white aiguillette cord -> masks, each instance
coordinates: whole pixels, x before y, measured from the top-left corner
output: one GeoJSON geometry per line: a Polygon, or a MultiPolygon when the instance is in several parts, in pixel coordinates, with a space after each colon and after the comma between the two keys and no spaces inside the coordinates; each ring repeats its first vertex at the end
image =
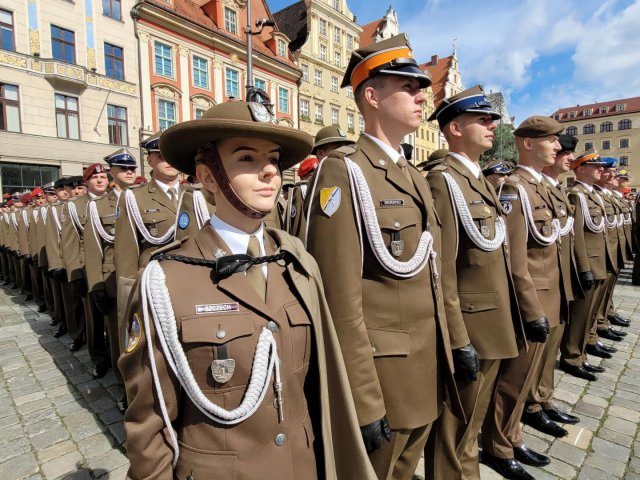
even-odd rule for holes
{"type": "Polygon", "coordinates": [[[175,223],[162,237],[156,237],[150,234],[143,221],[133,192],[128,189],[125,192],[125,203],[129,217],[134,221],[138,231],[142,234],[143,238],[148,242],[154,245],[163,245],[173,238],[175,230],[175,223]]]}
{"type": "Polygon", "coordinates": [[[552,219],[552,230],[551,235],[545,236],[539,232],[535,225],[535,221],[533,217],[532,211],[527,192],[520,184],[515,184],[518,190],[522,199],[521,203],[523,208],[525,220],[527,224],[527,231],[531,232],[532,236],[536,242],[544,246],[549,246],[557,241],[561,229],[560,228],[559,220],[556,218],[552,219]]]}
{"type": "Polygon", "coordinates": [[[194,377],[178,335],[176,321],[169,292],[166,286],[166,276],[158,261],[152,260],[145,269],[142,275],[140,286],[143,314],[144,332],[148,343],[147,348],[153,380],[163,419],[171,437],[174,449],[174,468],[179,458],[178,441],[169,417],[156,364],[150,327],[151,317],[167,362],[192,402],[202,413],[215,422],[224,425],[238,424],[252,416],[262,403],[271,383],[272,374],[275,374],[275,389],[281,388],[280,363],[275,339],[269,329],[263,328],[258,339],[248,386],[240,405],[232,410],[227,410],[211,402],[202,391],[194,377]]]}
{"type": "Polygon", "coordinates": [[[68,201],[67,203],[69,214],[75,227],[77,232],[79,233],[84,231],[84,227],[81,222],[79,218],[75,204],[73,201],[68,201]]]}
{"type": "Polygon", "coordinates": [[[501,216],[497,216],[495,223],[495,233],[493,239],[488,239],[484,237],[478,229],[472,217],[463,194],[454,178],[446,172],[442,172],[442,176],[444,177],[449,188],[450,197],[452,201],[454,214],[458,216],[463,227],[468,236],[476,246],[485,251],[493,251],[500,247],[504,242],[506,229],[504,220],[501,216]]]}
{"type": "Polygon", "coordinates": [[[583,214],[584,223],[587,229],[595,233],[599,233],[603,231],[605,226],[605,215],[603,215],[599,224],[597,226],[594,222],[589,212],[589,207],[585,195],[581,192],[575,192],[579,200],[583,214]]]}

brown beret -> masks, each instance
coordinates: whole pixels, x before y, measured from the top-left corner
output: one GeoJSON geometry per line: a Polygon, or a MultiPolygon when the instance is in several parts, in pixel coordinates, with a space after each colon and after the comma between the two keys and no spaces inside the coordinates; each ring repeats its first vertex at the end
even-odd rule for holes
{"type": "Polygon", "coordinates": [[[551,117],[537,115],[528,118],[522,122],[518,128],[513,132],[515,136],[532,138],[545,137],[551,135],[558,135],[564,128],[561,124],[551,117]]]}

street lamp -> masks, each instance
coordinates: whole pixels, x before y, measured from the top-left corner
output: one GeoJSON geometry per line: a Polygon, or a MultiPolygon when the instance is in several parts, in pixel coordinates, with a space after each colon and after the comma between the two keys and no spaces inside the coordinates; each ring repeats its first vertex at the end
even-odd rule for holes
{"type": "Polygon", "coordinates": [[[251,0],[247,0],[247,18],[245,30],[247,45],[247,71],[246,98],[248,102],[255,101],[264,104],[272,113],[272,105],[267,93],[254,87],[253,74],[252,43],[253,36],[261,34],[265,27],[275,27],[275,21],[267,18],[261,18],[256,20],[255,25],[258,29],[257,31],[252,31],[251,20],[251,0]]]}

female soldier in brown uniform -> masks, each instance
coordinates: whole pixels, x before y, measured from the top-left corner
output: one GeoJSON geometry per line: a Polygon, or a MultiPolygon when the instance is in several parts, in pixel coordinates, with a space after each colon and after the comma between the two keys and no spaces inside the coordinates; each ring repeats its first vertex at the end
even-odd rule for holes
{"type": "Polygon", "coordinates": [[[233,102],[213,106],[202,118],[168,128],[159,140],[162,154],[171,165],[197,178],[214,196],[218,210],[193,238],[157,253],[140,277],[127,317],[126,348],[118,363],[124,376],[129,403],[125,418],[130,478],[179,479],[365,479],[376,478],[364,449],[340,350],[327,307],[317,266],[299,240],[279,230],[264,228],[263,219],[274,206],[281,184],[281,171],[303,160],[311,148],[311,138],[303,132],[273,124],[270,112],[259,103],[233,102]]]}

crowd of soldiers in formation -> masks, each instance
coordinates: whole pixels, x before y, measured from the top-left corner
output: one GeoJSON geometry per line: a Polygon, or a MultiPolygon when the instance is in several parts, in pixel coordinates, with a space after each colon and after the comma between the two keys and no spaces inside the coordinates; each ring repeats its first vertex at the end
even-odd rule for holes
{"type": "Polygon", "coordinates": [[[147,183],[137,181],[135,158],[124,148],[89,166],[83,176],[62,178],[27,193],[5,196],[0,217],[0,264],[4,284],[36,301],[39,312],[50,312],[53,336],[69,335],[72,352],[87,344],[97,379],[113,368],[123,388],[119,406],[125,415],[131,478],[272,478],[411,479],[423,452],[427,479],[479,479],[480,460],[508,479],[533,479],[521,465],[545,466],[550,458],[525,446],[521,436],[521,422],[555,438],[569,435],[563,424],[577,424],[581,419],[553,404],[554,367],[591,382],[606,369],[589,363],[588,355],[609,359],[617,350],[600,340],[621,341],[630,322],[617,313],[612,298],[618,275],[637,250],[636,208],[627,173],[592,149],[576,155],[577,138],[562,134],[562,126],[547,116],[531,116],[514,131],[520,159],[516,167],[497,160],[480,167],[480,155],[491,147],[497,114],[478,86],[444,100],[434,113],[450,149],[436,152],[423,165],[410,166],[410,148],[399,148],[399,141],[417,125],[427,79],[414,63],[404,34],[356,51],[342,85],[354,85],[367,131],[354,143],[335,125],[319,131],[310,156],[299,164],[299,182],[284,185],[267,209],[254,206],[243,193],[239,174],[227,160],[243,149],[249,152],[242,162],[274,143],[280,155],[278,172],[266,174],[274,159],[260,170],[259,178],[275,177],[308,155],[304,134],[270,123],[270,113],[263,105],[241,102],[216,105],[201,119],[178,125],[141,143],[153,178],[147,183]],[[260,240],[254,246],[241,219],[260,222],[260,240]],[[396,96],[391,107],[375,96],[382,91],[396,96]],[[237,138],[256,147],[226,147],[237,138]],[[179,337],[165,327],[178,324],[179,337]],[[301,288],[302,276],[314,281],[301,288]]]}

